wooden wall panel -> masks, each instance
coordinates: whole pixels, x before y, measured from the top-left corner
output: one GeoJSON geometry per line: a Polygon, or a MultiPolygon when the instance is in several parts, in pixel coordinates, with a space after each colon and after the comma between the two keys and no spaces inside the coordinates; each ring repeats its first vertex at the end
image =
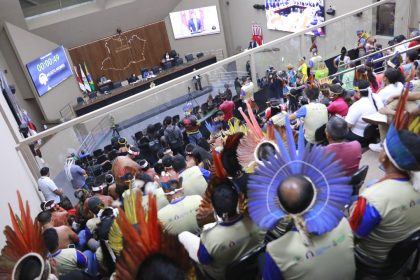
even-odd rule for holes
{"type": "Polygon", "coordinates": [[[124,32],[119,35],[112,36],[70,49],[69,52],[74,65],[86,64],[91,75],[94,81],[99,77],[103,75],[115,82],[125,80],[133,73],[140,75],[140,69],[144,67],[149,69],[154,66],[159,66],[165,52],[171,49],[164,21],[145,26],[124,32]]]}

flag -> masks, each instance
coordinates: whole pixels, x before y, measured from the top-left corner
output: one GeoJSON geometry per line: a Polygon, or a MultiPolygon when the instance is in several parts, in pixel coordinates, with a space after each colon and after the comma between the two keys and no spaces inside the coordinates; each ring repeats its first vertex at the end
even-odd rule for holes
{"type": "Polygon", "coordinates": [[[86,91],[90,92],[92,91],[90,87],[89,83],[82,68],[80,64],[79,64],[81,76],[84,86],[86,89],[86,91]]]}
{"type": "Polygon", "coordinates": [[[84,92],[86,92],[86,89],[77,71],[77,67],[75,66],[74,65],[74,69],[76,77],[77,80],[81,91],[84,92]]]}
{"type": "Polygon", "coordinates": [[[87,79],[89,84],[92,91],[95,91],[96,90],[95,87],[94,83],[92,79],[92,77],[88,70],[86,63],[84,63],[87,79]]]}
{"type": "Polygon", "coordinates": [[[256,42],[258,46],[261,46],[263,43],[263,38],[262,29],[261,25],[255,23],[251,25],[252,31],[252,40],[256,42]]]}

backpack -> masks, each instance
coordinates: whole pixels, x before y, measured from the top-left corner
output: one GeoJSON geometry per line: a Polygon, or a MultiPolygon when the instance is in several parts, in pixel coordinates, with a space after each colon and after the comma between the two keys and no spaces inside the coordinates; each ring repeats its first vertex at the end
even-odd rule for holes
{"type": "Polygon", "coordinates": [[[171,128],[173,129],[167,129],[168,135],[168,143],[170,147],[175,147],[175,148],[182,145],[182,138],[181,140],[176,130],[175,131],[175,127],[171,128]]]}

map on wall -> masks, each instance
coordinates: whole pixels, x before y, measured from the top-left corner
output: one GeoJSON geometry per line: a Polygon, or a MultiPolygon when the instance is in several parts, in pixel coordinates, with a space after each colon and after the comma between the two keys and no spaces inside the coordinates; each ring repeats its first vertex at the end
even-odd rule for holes
{"type": "MultiPolygon", "coordinates": [[[[267,28],[273,30],[277,30],[291,32],[295,32],[315,26],[325,21],[324,4],[324,0],[270,0],[266,0],[265,4],[267,21],[267,28]]],[[[325,27],[313,30],[307,34],[318,36],[325,36],[325,27]]]]}
{"type": "Polygon", "coordinates": [[[128,37],[124,35],[118,35],[111,38],[105,41],[105,46],[107,53],[107,57],[102,60],[101,70],[110,70],[123,71],[129,68],[133,64],[139,63],[145,61],[145,53],[144,53],[147,40],[140,38],[138,35],[134,34],[128,37]]]}

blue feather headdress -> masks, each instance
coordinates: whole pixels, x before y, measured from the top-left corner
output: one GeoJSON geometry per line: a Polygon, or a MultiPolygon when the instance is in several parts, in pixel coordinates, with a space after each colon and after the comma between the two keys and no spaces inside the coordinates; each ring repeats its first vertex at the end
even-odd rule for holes
{"type": "Polygon", "coordinates": [[[334,154],[327,154],[321,146],[305,146],[302,126],[299,132],[297,151],[291,127],[287,117],[286,122],[286,137],[287,145],[284,144],[280,135],[276,132],[276,139],[279,150],[267,160],[259,164],[254,174],[250,176],[250,180],[248,184],[249,210],[252,219],[261,229],[270,230],[283,218],[289,216],[293,218],[299,231],[316,235],[321,235],[334,229],[342,219],[344,206],[350,202],[352,189],[349,184],[350,178],[343,176],[343,166],[334,158],[334,154]],[[300,214],[291,215],[282,209],[277,194],[277,190],[281,183],[291,175],[303,175],[311,181],[316,191],[314,202],[310,208],[300,214]],[[301,221],[301,226],[297,226],[297,221],[301,221]]]}

